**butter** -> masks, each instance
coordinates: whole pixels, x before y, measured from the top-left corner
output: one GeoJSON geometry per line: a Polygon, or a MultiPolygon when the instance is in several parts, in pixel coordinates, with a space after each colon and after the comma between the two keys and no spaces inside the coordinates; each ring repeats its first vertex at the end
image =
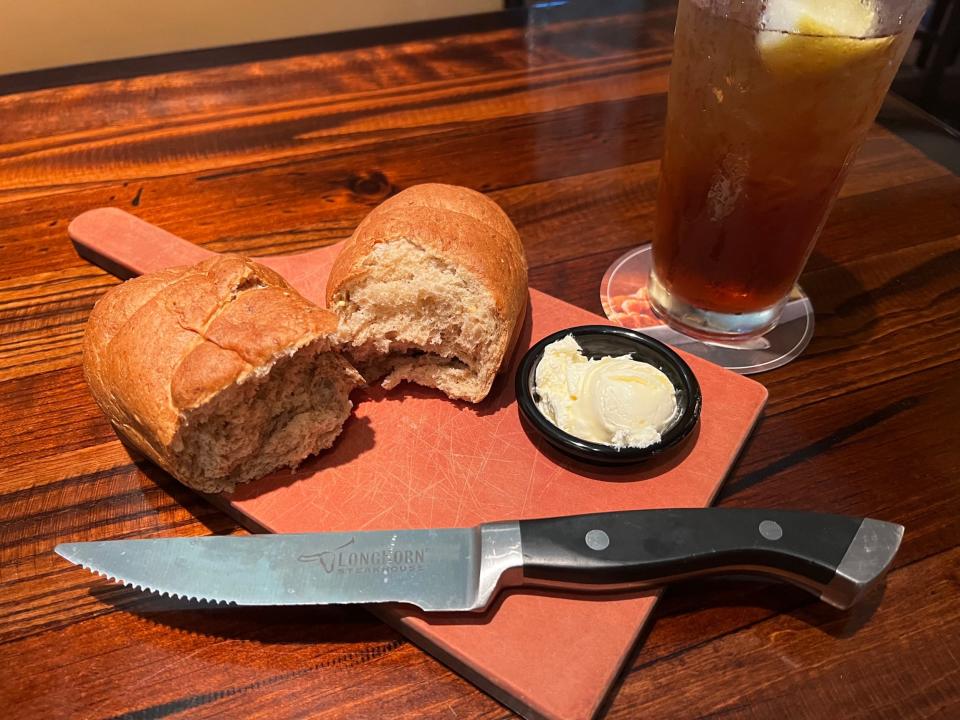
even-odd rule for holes
{"type": "Polygon", "coordinates": [[[634,360],[628,355],[618,357],[586,358],[571,334],[546,346],[535,375],[538,408],[545,417],[562,430],[583,440],[610,445],[619,448],[629,447],[640,448],[656,443],[677,414],[676,390],[665,374],[650,364],[634,360]]]}

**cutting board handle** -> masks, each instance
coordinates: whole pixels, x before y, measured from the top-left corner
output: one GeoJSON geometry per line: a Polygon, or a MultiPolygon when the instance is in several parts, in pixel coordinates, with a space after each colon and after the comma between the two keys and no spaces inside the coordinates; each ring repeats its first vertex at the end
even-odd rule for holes
{"type": "MultiPolygon", "coordinates": [[[[192,265],[215,256],[214,252],[183,239],[118,208],[105,207],[88,211],[75,218],[68,227],[68,233],[79,256],[122,279],[126,279],[175,266],[192,265]]],[[[340,248],[340,243],[294,254],[256,257],[257,261],[274,269],[307,299],[323,306],[326,278],[340,248]]]]}
{"type": "Polygon", "coordinates": [[[214,253],[179,237],[118,208],[104,207],[85,212],[74,219],[68,227],[68,233],[79,255],[115,275],[124,279],[174,266],[193,264],[212,257],[214,253]]]}

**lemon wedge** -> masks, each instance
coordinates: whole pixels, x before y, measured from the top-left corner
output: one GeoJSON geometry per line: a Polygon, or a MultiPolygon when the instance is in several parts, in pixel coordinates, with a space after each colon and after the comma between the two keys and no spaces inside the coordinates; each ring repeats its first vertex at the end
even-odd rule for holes
{"type": "Polygon", "coordinates": [[[868,37],[877,25],[877,12],[873,4],[856,0],[768,0],[757,39],[758,50],[764,63],[770,70],[779,74],[792,75],[823,74],[837,71],[852,63],[881,56],[893,41],[892,37],[868,37]]]}

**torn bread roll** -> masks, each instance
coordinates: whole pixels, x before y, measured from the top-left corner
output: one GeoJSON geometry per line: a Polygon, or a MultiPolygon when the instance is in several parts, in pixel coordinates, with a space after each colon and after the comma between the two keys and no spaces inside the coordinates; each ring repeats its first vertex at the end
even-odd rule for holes
{"type": "Polygon", "coordinates": [[[298,295],[277,273],[248,259],[227,254],[192,266],[160,271],[128,281],[108,292],[94,307],[86,327],[83,346],[84,374],[95,398],[120,435],[181,482],[203,492],[225,491],[281,467],[292,466],[332,444],[352,408],[348,393],[363,380],[354,369],[331,345],[337,318],[298,295]]]}
{"type": "Polygon", "coordinates": [[[336,258],[326,288],[327,305],[339,316],[339,330],[348,354],[369,382],[384,375],[383,384],[387,389],[404,380],[440,389],[450,397],[477,403],[487,396],[496,374],[506,364],[521,328],[528,300],[526,256],[518,233],[502,208],[482,194],[466,188],[439,184],[414,185],[379,205],[357,227],[336,258]]]}

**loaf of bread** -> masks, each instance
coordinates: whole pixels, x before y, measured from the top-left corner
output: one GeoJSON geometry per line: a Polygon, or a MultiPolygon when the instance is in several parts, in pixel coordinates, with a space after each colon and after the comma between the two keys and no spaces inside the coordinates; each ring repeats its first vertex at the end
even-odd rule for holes
{"type": "Polygon", "coordinates": [[[496,373],[506,364],[521,328],[528,301],[526,256],[519,235],[504,211],[486,196],[467,188],[438,184],[423,184],[406,189],[375,208],[358,226],[336,258],[326,288],[327,304],[339,317],[339,329],[349,357],[369,382],[384,376],[383,385],[389,388],[404,380],[440,389],[451,397],[477,403],[488,395],[496,373]]]}
{"type": "Polygon", "coordinates": [[[331,343],[338,322],[332,314],[300,297],[277,273],[246,258],[224,255],[190,267],[173,268],[133,279],[111,290],[95,305],[86,328],[83,347],[84,372],[95,399],[120,435],[184,484],[204,492],[230,491],[236,485],[281,467],[292,466],[332,444],[352,408],[348,392],[363,380],[331,343]]]}

